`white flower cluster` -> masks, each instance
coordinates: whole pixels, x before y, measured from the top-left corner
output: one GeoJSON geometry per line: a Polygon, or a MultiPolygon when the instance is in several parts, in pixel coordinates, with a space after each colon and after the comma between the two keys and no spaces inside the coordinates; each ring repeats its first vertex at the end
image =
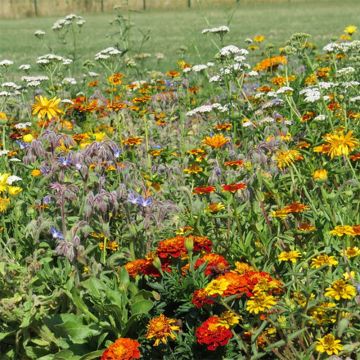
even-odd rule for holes
{"type": "Polygon", "coordinates": [[[30,70],[31,66],[30,64],[21,64],[18,69],[21,70],[25,71],[30,70]]]}
{"type": "Polygon", "coordinates": [[[102,50],[95,55],[95,60],[99,61],[102,60],[107,60],[111,58],[122,54],[123,53],[119,50],[113,47],[109,47],[103,50],[102,50]]]}
{"type": "Polygon", "coordinates": [[[306,88],[302,90],[299,92],[300,94],[305,96],[305,97],[304,101],[308,103],[313,103],[319,100],[320,100],[321,96],[319,89],[312,87],[308,88],[306,88]]]}
{"type": "Polygon", "coordinates": [[[350,42],[334,43],[330,43],[326,45],[323,47],[323,51],[327,53],[346,53],[352,50],[359,50],[360,48],[360,40],[355,40],[350,42]]]}
{"type": "Polygon", "coordinates": [[[13,82],[6,82],[1,84],[1,87],[6,88],[8,88],[14,90],[20,90],[21,88],[22,87],[18,85],[13,82]]]}
{"type": "Polygon", "coordinates": [[[24,123],[18,123],[14,125],[14,128],[19,129],[26,129],[30,127],[32,125],[31,122],[26,122],[24,123]]]}
{"type": "Polygon", "coordinates": [[[248,55],[249,52],[245,49],[241,49],[234,45],[229,45],[222,48],[219,53],[220,57],[228,57],[237,55],[244,56],[248,55]]]}
{"type": "Polygon", "coordinates": [[[8,67],[14,64],[13,61],[5,59],[1,61],[0,62],[0,67],[8,67]]]}
{"type": "Polygon", "coordinates": [[[12,175],[8,177],[6,181],[7,186],[8,185],[12,185],[15,182],[20,181],[23,179],[19,177],[14,175],[12,175]]]}
{"type": "Polygon", "coordinates": [[[199,64],[195,65],[191,67],[191,71],[196,72],[200,72],[205,70],[208,69],[208,65],[202,64],[199,64]]]}
{"type": "Polygon", "coordinates": [[[345,67],[347,68],[343,68],[336,71],[336,75],[340,77],[343,76],[351,75],[351,74],[355,73],[355,69],[352,67],[345,67]]]}
{"type": "Polygon", "coordinates": [[[46,76],[42,75],[37,75],[39,76],[24,76],[20,79],[25,82],[26,82],[26,86],[29,87],[36,87],[40,85],[42,81],[46,81],[50,79],[46,76]]]}
{"type": "Polygon", "coordinates": [[[42,30],[38,30],[36,31],[35,31],[34,35],[39,38],[41,38],[47,34],[42,30]]]}
{"type": "Polygon", "coordinates": [[[52,29],[53,30],[55,31],[59,31],[73,24],[74,23],[80,27],[84,25],[86,21],[85,20],[83,17],[75,15],[76,14],[70,14],[65,17],[58,20],[53,24],[52,29]]]}
{"type": "Polygon", "coordinates": [[[192,110],[186,113],[187,116],[193,116],[197,114],[203,114],[208,113],[214,110],[220,111],[221,112],[225,112],[229,110],[228,106],[226,105],[224,105],[224,106],[219,103],[213,103],[215,104],[203,105],[192,110]]]}
{"type": "Polygon", "coordinates": [[[62,63],[62,65],[69,65],[73,62],[72,60],[58,55],[52,54],[48,54],[38,57],[36,63],[40,65],[47,65],[57,63],[62,63]]]}
{"type": "Polygon", "coordinates": [[[76,79],[71,77],[67,77],[63,79],[62,82],[64,84],[72,85],[76,85],[77,83],[76,79]]]}
{"type": "Polygon", "coordinates": [[[228,26],[223,26],[225,25],[217,27],[211,28],[209,28],[202,30],[202,34],[212,33],[219,34],[225,34],[229,32],[230,30],[228,26]]]}

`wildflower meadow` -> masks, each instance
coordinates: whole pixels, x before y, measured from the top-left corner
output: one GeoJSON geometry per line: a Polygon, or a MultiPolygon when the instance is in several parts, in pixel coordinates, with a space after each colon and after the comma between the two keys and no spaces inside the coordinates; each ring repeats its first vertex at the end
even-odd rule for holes
{"type": "Polygon", "coordinates": [[[71,14],[56,20],[50,27],[30,33],[42,54],[21,65],[1,52],[0,63],[0,360],[130,360],[134,359],[197,360],[283,360],[360,359],[360,210],[360,42],[356,23],[344,23],[335,36],[329,36],[321,45],[308,33],[288,33],[277,47],[268,42],[267,33],[248,33],[246,37],[230,41],[233,17],[223,24],[206,24],[197,32],[212,50],[191,62],[188,48],[179,46],[171,67],[161,65],[167,53],[142,51],[151,34],[141,30],[136,38],[129,35],[137,27],[124,9],[116,9],[110,26],[112,45],[100,48],[85,60],[81,52],[86,45],[81,36],[87,31],[86,16],[71,14]]]}

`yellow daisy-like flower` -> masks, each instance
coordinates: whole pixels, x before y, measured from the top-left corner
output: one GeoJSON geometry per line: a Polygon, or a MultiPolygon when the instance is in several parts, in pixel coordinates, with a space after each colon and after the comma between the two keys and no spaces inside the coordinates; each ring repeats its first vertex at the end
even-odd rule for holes
{"type": "Polygon", "coordinates": [[[311,268],[315,268],[317,269],[323,266],[334,266],[338,265],[338,261],[336,260],[334,256],[329,256],[326,254],[321,254],[311,260],[311,268]]]}
{"type": "Polygon", "coordinates": [[[332,230],[330,232],[331,235],[341,236],[345,235],[354,236],[357,235],[352,226],[348,225],[340,225],[338,226],[337,226],[332,230]]]}
{"type": "Polygon", "coordinates": [[[318,169],[320,170],[315,170],[312,175],[312,176],[315,181],[326,181],[328,177],[328,173],[327,170],[323,169],[318,169]]]}
{"type": "Polygon", "coordinates": [[[337,280],[332,283],[331,287],[326,288],[325,296],[333,298],[336,300],[345,299],[351,299],[356,296],[356,289],[353,285],[349,284],[345,281],[340,279],[341,280],[337,280]]]}
{"type": "Polygon", "coordinates": [[[0,194],[7,191],[8,187],[7,180],[9,178],[10,174],[8,173],[1,174],[0,172],[0,194]]]}
{"type": "Polygon", "coordinates": [[[276,302],[275,297],[271,295],[267,295],[266,293],[258,292],[252,297],[248,300],[246,306],[246,310],[251,313],[257,314],[261,312],[264,312],[268,310],[276,304],[276,302]]]}
{"type": "Polygon", "coordinates": [[[287,252],[285,251],[281,252],[278,257],[278,259],[280,262],[283,261],[291,261],[292,263],[296,263],[297,259],[301,256],[300,252],[296,250],[292,250],[287,252]]]}
{"type": "Polygon", "coordinates": [[[330,134],[326,134],[324,137],[325,143],[322,151],[329,155],[331,159],[338,156],[348,156],[350,152],[356,148],[359,144],[358,140],[353,137],[353,132],[351,131],[345,134],[343,130],[338,130],[335,132],[330,134]]]}
{"type": "Polygon", "coordinates": [[[20,193],[21,191],[22,193],[22,188],[17,186],[8,186],[8,191],[9,195],[14,196],[20,193]]]}
{"type": "Polygon", "coordinates": [[[210,136],[206,137],[203,141],[204,144],[209,146],[213,148],[220,148],[225,145],[231,140],[222,134],[217,134],[211,137],[210,136]]]}
{"type": "Polygon", "coordinates": [[[348,257],[346,258],[350,258],[355,257],[360,255],[360,249],[357,247],[348,247],[342,251],[342,255],[348,257]]]}
{"type": "Polygon", "coordinates": [[[333,354],[337,355],[341,350],[342,352],[343,346],[341,345],[341,341],[336,339],[333,334],[328,334],[323,337],[316,340],[318,340],[316,344],[316,351],[322,353],[326,352],[329,355],[333,355],[333,354]]]}
{"type": "Polygon", "coordinates": [[[356,31],[357,33],[357,27],[354,25],[350,25],[348,26],[344,29],[344,33],[348,34],[349,35],[353,35],[356,31]]]}
{"type": "Polygon", "coordinates": [[[32,106],[32,115],[37,115],[38,118],[43,120],[47,117],[49,120],[62,114],[63,112],[58,106],[61,100],[60,98],[55,97],[51,99],[41,96],[39,96],[34,99],[36,99],[36,103],[32,106]]]}
{"type": "Polygon", "coordinates": [[[31,175],[34,177],[37,177],[41,175],[42,174],[40,170],[38,169],[34,169],[31,171],[31,175]]]}
{"type": "Polygon", "coordinates": [[[277,163],[277,165],[281,170],[291,165],[295,162],[298,161],[303,160],[303,157],[298,150],[280,150],[276,152],[275,156],[275,160],[277,163]]]}
{"type": "Polygon", "coordinates": [[[182,171],[187,174],[197,174],[202,172],[203,170],[204,169],[199,166],[195,164],[194,164],[192,165],[191,165],[187,168],[186,168],[182,171]]]}
{"type": "Polygon", "coordinates": [[[213,203],[209,204],[205,210],[205,212],[207,212],[212,214],[217,213],[225,209],[225,205],[223,203],[219,202],[220,203],[213,203]]]}
{"type": "Polygon", "coordinates": [[[264,41],[265,40],[265,36],[263,35],[257,35],[253,37],[253,41],[257,43],[260,43],[264,41]]]}
{"type": "Polygon", "coordinates": [[[219,295],[223,295],[229,285],[229,282],[225,279],[218,279],[220,280],[214,279],[206,286],[204,290],[206,294],[210,295],[208,296],[219,295]]]}
{"type": "Polygon", "coordinates": [[[6,211],[10,204],[10,199],[8,198],[1,198],[0,196],[0,213],[2,213],[6,211]]]}
{"type": "Polygon", "coordinates": [[[220,326],[224,326],[228,328],[233,327],[239,323],[241,319],[242,318],[234,313],[235,312],[230,311],[226,311],[220,314],[220,322],[222,325],[220,326]]]}
{"type": "Polygon", "coordinates": [[[177,337],[175,331],[180,331],[180,326],[176,325],[177,321],[176,319],[172,319],[165,316],[165,315],[161,314],[160,316],[151,319],[147,327],[147,331],[146,336],[147,339],[155,339],[154,346],[158,346],[160,343],[166,344],[169,338],[173,340],[177,337]]]}

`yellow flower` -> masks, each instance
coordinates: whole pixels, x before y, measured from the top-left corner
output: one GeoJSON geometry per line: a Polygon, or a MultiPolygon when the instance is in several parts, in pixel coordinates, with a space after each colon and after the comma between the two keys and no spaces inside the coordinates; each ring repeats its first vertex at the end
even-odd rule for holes
{"type": "Polygon", "coordinates": [[[45,119],[46,116],[49,120],[63,113],[63,112],[58,106],[61,100],[60,98],[55,97],[51,99],[46,99],[48,98],[41,96],[35,97],[36,101],[37,102],[33,105],[32,110],[32,115],[37,115],[39,119],[45,119]]]}
{"type": "Polygon", "coordinates": [[[204,169],[199,166],[195,164],[194,164],[192,165],[191,165],[187,168],[186,168],[182,171],[187,174],[197,174],[202,172],[203,170],[204,169]]]}
{"type": "Polygon", "coordinates": [[[161,343],[166,344],[168,339],[169,338],[174,340],[177,337],[174,331],[178,331],[180,330],[179,326],[175,325],[178,320],[174,319],[168,318],[162,314],[159,316],[151,319],[147,327],[147,331],[146,336],[147,339],[155,339],[154,346],[157,346],[161,343]]]}
{"type": "Polygon", "coordinates": [[[346,281],[352,279],[354,279],[356,275],[357,274],[353,271],[348,271],[350,272],[345,272],[343,275],[343,276],[346,281]]]}
{"type": "Polygon", "coordinates": [[[223,203],[219,202],[220,203],[213,203],[209,204],[205,210],[206,212],[211,213],[217,213],[225,209],[225,207],[223,203]]]}
{"type": "Polygon", "coordinates": [[[345,282],[347,281],[341,280],[337,280],[332,283],[331,287],[324,289],[326,290],[325,295],[326,296],[333,298],[336,300],[345,299],[352,299],[356,294],[356,288],[352,285],[345,282]]]}
{"type": "Polygon", "coordinates": [[[23,141],[26,143],[31,143],[33,140],[34,139],[32,134],[27,134],[23,136],[23,141]]]}
{"type": "Polygon", "coordinates": [[[223,295],[223,294],[226,290],[229,284],[229,282],[225,279],[219,279],[221,280],[214,279],[206,286],[204,290],[206,294],[211,295],[209,296],[216,295],[223,295]]]}
{"type": "Polygon", "coordinates": [[[301,256],[300,252],[296,250],[291,250],[293,251],[287,251],[289,252],[284,251],[279,254],[278,259],[280,261],[291,261],[292,263],[296,263],[297,259],[301,256]]]}
{"type": "Polygon", "coordinates": [[[336,356],[341,350],[342,352],[343,346],[341,345],[341,341],[336,339],[333,334],[328,334],[321,338],[317,339],[318,340],[316,346],[316,351],[322,353],[326,352],[329,355],[335,354],[336,356]]]}
{"type": "Polygon", "coordinates": [[[328,177],[328,173],[327,170],[323,169],[320,169],[313,172],[312,176],[315,181],[326,181],[328,177]]]}
{"type": "Polygon", "coordinates": [[[350,25],[348,26],[344,29],[344,33],[349,34],[347,35],[352,35],[357,31],[357,27],[354,25],[350,25]]]}
{"type": "Polygon", "coordinates": [[[31,175],[34,177],[37,177],[41,175],[41,171],[38,169],[34,169],[31,171],[31,175]]]}
{"type": "Polygon", "coordinates": [[[17,186],[8,186],[8,193],[13,196],[14,196],[20,193],[21,191],[22,193],[22,188],[17,186]]]}
{"type": "Polygon", "coordinates": [[[358,140],[352,136],[353,132],[349,131],[348,133],[344,134],[343,130],[338,130],[333,133],[324,135],[325,143],[321,152],[328,154],[332,158],[339,156],[348,156],[351,151],[356,148],[359,144],[358,140]]]}
{"type": "Polygon", "coordinates": [[[311,268],[319,268],[323,266],[334,266],[338,265],[338,261],[336,260],[334,256],[329,256],[325,254],[321,254],[311,260],[311,268]]]}
{"type": "Polygon", "coordinates": [[[7,191],[8,186],[7,182],[8,177],[9,179],[10,174],[8,173],[1,174],[0,172],[0,193],[2,193],[6,191],[7,191]]]}
{"type": "Polygon", "coordinates": [[[355,257],[360,255],[360,249],[357,247],[348,247],[342,251],[342,255],[348,257],[346,258],[350,258],[355,257]]]}
{"type": "Polygon", "coordinates": [[[257,43],[260,43],[264,41],[265,40],[265,36],[263,35],[257,35],[253,37],[253,41],[257,43]]]}
{"type": "Polygon", "coordinates": [[[10,199],[6,198],[1,198],[0,196],[0,213],[1,213],[5,212],[10,204],[10,199]]]}
{"type": "Polygon", "coordinates": [[[104,132],[96,132],[98,133],[94,133],[93,136],[95,137],[95,141],[100,142],[103,140],[106,135],[106,133],[104,132]]]}
{"type": "Polygon", "coordinates": [[[205,138],[203,141],[203,143],[213,148],[219,148],[223,146],[229,142],[231,140],[222,134],[217,134],[211,137],[210,136],[205,138]]]}
{"type": "Polygon", "coordinates": [[[280,150],[276,152],[275,156],[275,160],[277,163],[277,165],[281,170],[291,165],[296,161],[303,160],[303,157],[298,150],[280,150]]]}
{"type": "Polygon", "coordinates": [[[330,232],[331,235],[341,236],[345,235],[354,236],[356,235],[356,232],[354,231],[352,226],[348,225],[340,225],[338,226],[337,226],[332,230],[330,232]]]}
{"type": "Polygon", "coordinates": [[[252,297],[248,300],[246,306],[246,310],[251,313],[258,314],[259,312],[263,312],[268,310],[276,304],[276,302],[275,297],[271,295],[267,295],[266,293],[258,292],[252,297]]]}
{"type": "Polygon", "coordinates": [[[232,327],[238,324],[241,319],[241,317],[240,317],[233,312],[231,311],[226,311],[220,314],[220,320],[221,326],[228,328],[232,327]]]}

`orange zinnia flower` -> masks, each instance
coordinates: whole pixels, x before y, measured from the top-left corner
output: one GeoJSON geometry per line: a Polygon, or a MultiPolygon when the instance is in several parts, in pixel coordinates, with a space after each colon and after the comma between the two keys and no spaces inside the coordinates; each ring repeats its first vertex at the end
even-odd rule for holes
{"type": "Polygon", "coordinates": [[[214,192],[217,189],[213,186],[202,186],[200,187],[196,187],[194,188],[193,193],[198,194],[206,194],[214,192]]]}

